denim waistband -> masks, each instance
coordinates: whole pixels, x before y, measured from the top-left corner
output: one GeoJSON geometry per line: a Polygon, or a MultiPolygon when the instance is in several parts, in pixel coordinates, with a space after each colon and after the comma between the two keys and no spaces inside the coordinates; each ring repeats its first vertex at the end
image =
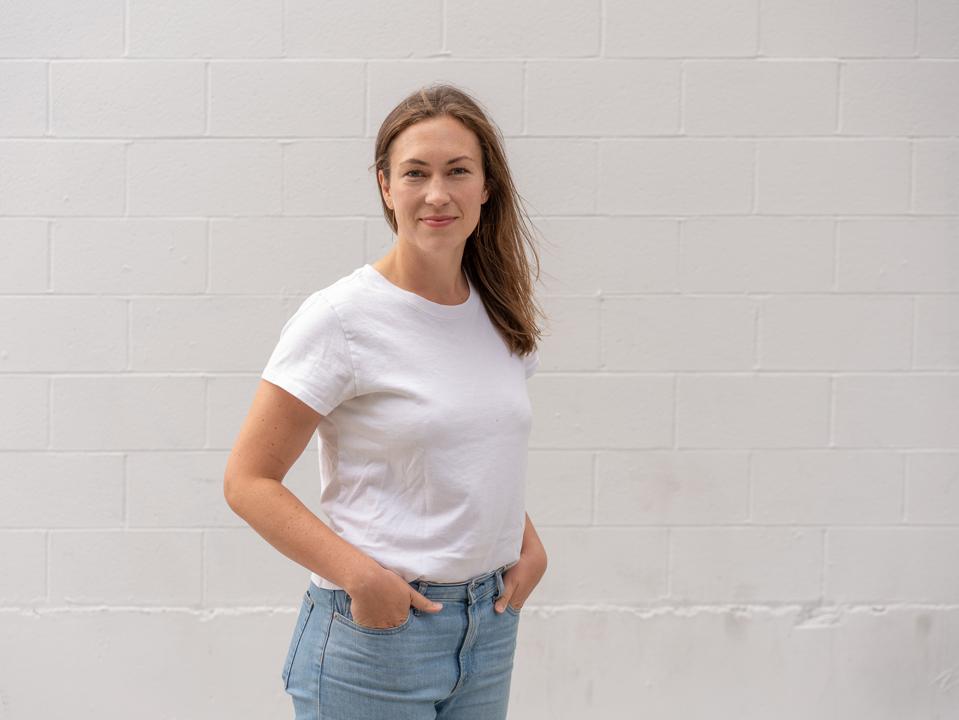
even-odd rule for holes
{"type": "Polygon", "coordinates": [[[501,593],[503,589],[502,573],[516,563],[509,563],[494,570],[459,583],[443,583],[417,579],[409,582],[409,585],[423,595],[431,599],[442,600],[465,600],[469,602],[486,595],[495,588],[497,593],[501,593]]]}
{"type": "MultiPolygon", "coordinates": [[[[502,574],[519,561],[513,561],[491,571],[461,582],[448,583],[417,579],[407,582],[411,587],[424,596],[437,600],[464,600],[468,605],[486,597],[495,589],[497,596],[503,592],[504,584],[502,574]]],[[[347,603],[349,595],[345,589],[327,589],[319,587],[311,580],[309,588],[307,592],[315,602],[322,593],[330,593],[335,602],[347,603]]]]}

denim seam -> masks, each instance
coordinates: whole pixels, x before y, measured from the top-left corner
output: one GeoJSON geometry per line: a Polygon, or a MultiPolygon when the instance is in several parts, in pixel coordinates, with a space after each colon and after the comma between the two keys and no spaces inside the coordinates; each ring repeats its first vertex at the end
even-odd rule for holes
{"type": "Polygon", "coordinates": [[[325,667],[325,655],[332,628],[333,614],[336,613],[334,600],[333,607],[333,611],[330,615],[326,635],[320,655],[319,667],[317,672],[316,695],[316,704],[317,718],[321,717],[321,695],[323,671],[325,667]]]}
{"type": "Polygon", "coordinates": [[[288,668],[285,662],[284,667],[286,671],[286,676],[284,679],[284,690],[288,689],[293,670],[293,665],[308,624],[311,615],[314,609],[314,604],[307,591],[301,602],[300,616],[303,616],[302,625],[298,619],[295,631],[296,635],[293,646],[288,657],[288,668]],[[302,603],[308,603],[308,610],[302,603]]]}

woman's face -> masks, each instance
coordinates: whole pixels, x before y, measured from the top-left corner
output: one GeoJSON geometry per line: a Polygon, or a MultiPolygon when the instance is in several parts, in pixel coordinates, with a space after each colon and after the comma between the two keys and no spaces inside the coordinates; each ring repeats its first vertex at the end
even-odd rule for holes
{"type": "Polygon", "coordinates": [[[479,221],[481,205],[488,200],[480,144],[475,134],[454,118],[443,116],[421,121],[408,127],[395,137],[389,150],[391,175],[387,182],[382,170],[378,171],[378,178],[385,202],[395,213],[398,239],[416,244],[426,252],[463,246],[479,221]],[[432,224],[424,220],[433,216],[453,217],[447,224],[432,224]]]}

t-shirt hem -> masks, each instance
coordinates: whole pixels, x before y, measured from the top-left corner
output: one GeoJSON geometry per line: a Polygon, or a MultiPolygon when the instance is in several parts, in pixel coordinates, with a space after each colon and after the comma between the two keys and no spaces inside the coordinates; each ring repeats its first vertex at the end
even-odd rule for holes
{"type": "Polygon", "coordinates": [[[335,590],[343,589],[343,588],[315,573],[311,573],[310,579],[313,584],[322,589],[335,590]]]}
{"type": "Polygon", "coordinates": [[[277,375],[270,371],[265,371],[261,374],[261,378],[269,382],[282,388],[299,399],[321,415],[327,415],[333,410],[333,406],[312,394],[306,387],[291,379],[277,375]]]}

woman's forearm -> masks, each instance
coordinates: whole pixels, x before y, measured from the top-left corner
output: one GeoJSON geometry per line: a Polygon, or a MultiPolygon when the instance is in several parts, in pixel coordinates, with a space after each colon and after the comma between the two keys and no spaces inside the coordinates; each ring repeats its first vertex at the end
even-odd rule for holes
{"type": "Polygon", "coordinates": [[[380,567],[374,560],[337,534],[309,509],[287,488],[280,482],[271,478],[258,477],[244,479],[234,482],[226,500],[233,511],[242,518],[261,536],[284,555],[326,579],[345,589],[352,587],[367,573],[380,567]]]}
{"type": "Polygon", "coordinates": [[[545,562],[546,556],[545,549],[529,517],[527,512],[524,532],[521,549],[521,555],[528,555],[533,554],[540,555],[545,562]]]}

